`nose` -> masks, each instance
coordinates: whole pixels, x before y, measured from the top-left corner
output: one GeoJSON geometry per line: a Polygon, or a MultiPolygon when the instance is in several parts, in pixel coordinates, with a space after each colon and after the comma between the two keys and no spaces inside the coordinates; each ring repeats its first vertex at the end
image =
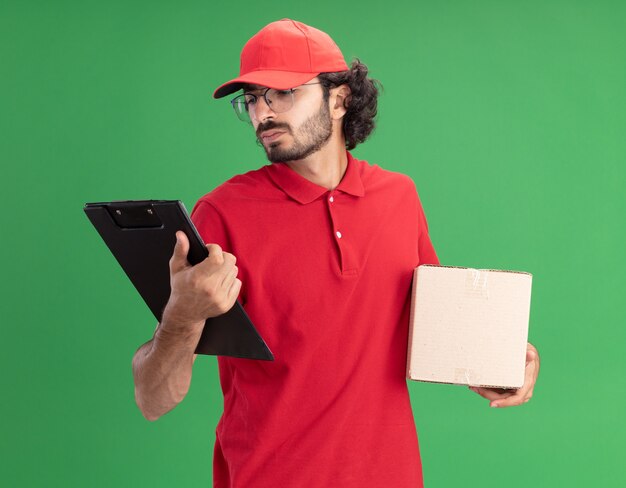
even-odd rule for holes
{"type": "Polygon", "coordinates": [[[263,96],[259,96],[255,105],[254,109],[249,114],[252,120],[262,122],[269,118],[274,118],[275,114],[272,109],[263,96]]]}

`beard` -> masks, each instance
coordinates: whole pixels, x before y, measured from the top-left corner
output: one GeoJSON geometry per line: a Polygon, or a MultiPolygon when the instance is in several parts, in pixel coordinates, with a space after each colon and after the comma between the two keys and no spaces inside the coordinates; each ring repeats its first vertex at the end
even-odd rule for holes
{"type": "Polygon", "coordinates": [[[298,127],[295,133],[289,125],[285,123],[278,123],[271,121],[265,123],[259,124],[256,131],[258,143],[262,145],[266,153],[267,158],[271,163],[296,161],[303,159],[318,151],[327,144],[332,134],[332,122],[328,105],[326,101],[323,101],[318,112],[307,119],[298,127]],[[280,129],[284,130],[293,137],[293,142],[291,146],[287,146],[283,143],[279,142],[270,143],[268,146],[264,146],[259,136],[262,132],[271,129],[280,129]]]}

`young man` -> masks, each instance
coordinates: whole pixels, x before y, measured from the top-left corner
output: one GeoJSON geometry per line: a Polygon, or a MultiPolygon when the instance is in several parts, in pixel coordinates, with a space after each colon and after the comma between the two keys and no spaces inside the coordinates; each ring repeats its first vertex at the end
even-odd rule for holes
{"type": "MultiPolygon", "coordinates": [[[[410,292],[413,269],[420,264],[438,264],[416,189],[410,178],[355,159],[348,151],[367,138],[373,128],[378,90],[360,61],[348,68],[338,47],[326,33],[287,18],[270,24],[250,39],[242,51],[240,76],[216,89],[216,99],[243,89],[231,102],[239,119],[250,122],[271,164],[229,180],[199,200],[191,215],[208,248],[210,257],[192,268],[186,260],[189,243],[181,232],[171,261],[172,294],[153,339],[138,350],[133,362],[138,407],[151,421],[175,407],[188,393],[196,347],[205,319],[226,312],[238,297],[276,357],[273,363],[223,357],[218,358],[225,410],[217,428],[214,461],[215,487],[422,487],[422,474],[418,443],[405,377],[410,292]]],[[[513,394],[478,388],[478,392],[500,407],[529,400],[539,367],[537,352],[529,345],[526,385],[513,394]]]]}

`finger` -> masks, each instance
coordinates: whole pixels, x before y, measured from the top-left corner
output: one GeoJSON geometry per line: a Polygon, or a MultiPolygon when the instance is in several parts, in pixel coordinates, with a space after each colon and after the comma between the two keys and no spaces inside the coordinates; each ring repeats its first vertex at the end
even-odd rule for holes
{"type": "Polygon", "coordinates": [[[222,252],[222,257],[220,265],[224,270],[224,271],[228,273],[229,272],[235,267],[236,260],[235,256],[227,252],[222,252]]]}
{"type": "Polygon", "coordinates": [[[526,363],[527,365],[532,362],[536,361],[538,358],[538,353],[536,349],[529,342],[528,345],[526,355],[526,363]]]}
{"type": "Polygon", "coordinates": [[[525,374],[525,378],[523,386],[515,392],[512,396],[502,400],[498,399],[494,399],[490,404],[491,407],[506,407],[520,405],[531,399],[536,377],[535,373],[536,367],[536,363],[533,361],[526,365],[525,374]]]}
{"type": "Polygon", "coordinates": [[[175,244],[172,256],[169,262],[171,273],[175,273],[184,269],[190,265],[187,260],[187,256],[189,249],[189,240],[183,231],[177,231],[176,234],[176,244],[175,244]]]}
{"type": "Polygon", "coordinates": [[[507,398],[512,395],[515,394],[515,390],[503,391],[499,391],[489,388],[474,387],[470,387],[470,389],[478,394],[483,397],[491,401],[503,399],[507,398]]]}
{"type": "Polygon", "coordinates": [[[217,244],[213,244],[206,245],[209,256],[207,259],[211,260],[212,262],[216,262],[222,265],[224,259],[223,254],[222,248],[217,244]]]}
{"type": "Polygon", "coordinates": [[[490,407],[497,408],[501,408],[520,405],[526,401],[525,394],[519,389],[515,394],[503,399],[498,399],[490,402],[490,407]]]}
{"type": "Polygon", "coordinates": [[[242,286],[242,281],[237,278],[235,278],[229,290],[228,295],[229,301],[232,300],[232,301],[233,306],[238,297],[242,286]]]}
{"type": "Polygon", "coordinates": [[[238,274],[238,267],[233,265],[232,267],[225,276],[222,282],[221,286],[227,290],[229,290],[238,274]]]}
{"type": "Polygon", "coordinates": [[[217,265],[218,267],[222,265],[224,261],[222,248],[217,244],[212,243],[205,246],[208,252],[208,257],[203,260],[202,262],[197,264],[196,266],[204,269],[207,273],[211,274],[216,266],[217,265]]]}
{"type": "MultiPolygon", "coordinates": [[[[519,395],[523,401],[531,400],[529,399],[532,398],[534,387],[536,381],[537,375],[537,362],[534,360],[527,364],[525,370],[525,377],[523,386],[518,390],[519,395]]],[[[535,359],[539,356],[535,355],[535,359]]]]}

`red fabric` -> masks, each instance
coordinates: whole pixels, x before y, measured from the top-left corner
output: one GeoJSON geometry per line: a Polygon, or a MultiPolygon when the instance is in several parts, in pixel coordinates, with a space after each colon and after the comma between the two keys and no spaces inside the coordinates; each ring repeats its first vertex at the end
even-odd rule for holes
{"type": "Polygon", "coordinates": [[[315,28],[291,19],[283,19],[267,25],[251,38],[243,48],[240,60],[240,76],[223,84],[214,91],[214,98],[220,98],[238,90],[245,84],[254,84],[279,89],[288,89],[303,84],[323,72],[334,72],[347,71],[348,67],[339,48],[329,35],[315,28]]]}
{"type": "Polygon", "coordinates": [[[419,264],[439,264],[427,232],[426,220],[411,178],[359,161],[349,155],[348,168],[339,186],[331,192],[310,182],[283,164],[272,164],[233,178],[200,199],[191,216],[206,243],[217,243],[237,256],[242,288],[240,300],[275,356],[274,363],[222,357],[218,359],[225,411],[217,427],[214,463],[214,487],[376,487],[413,488],[423,486],[417,437],[405,378],[410,292],[413,269],[419,264]]]}

